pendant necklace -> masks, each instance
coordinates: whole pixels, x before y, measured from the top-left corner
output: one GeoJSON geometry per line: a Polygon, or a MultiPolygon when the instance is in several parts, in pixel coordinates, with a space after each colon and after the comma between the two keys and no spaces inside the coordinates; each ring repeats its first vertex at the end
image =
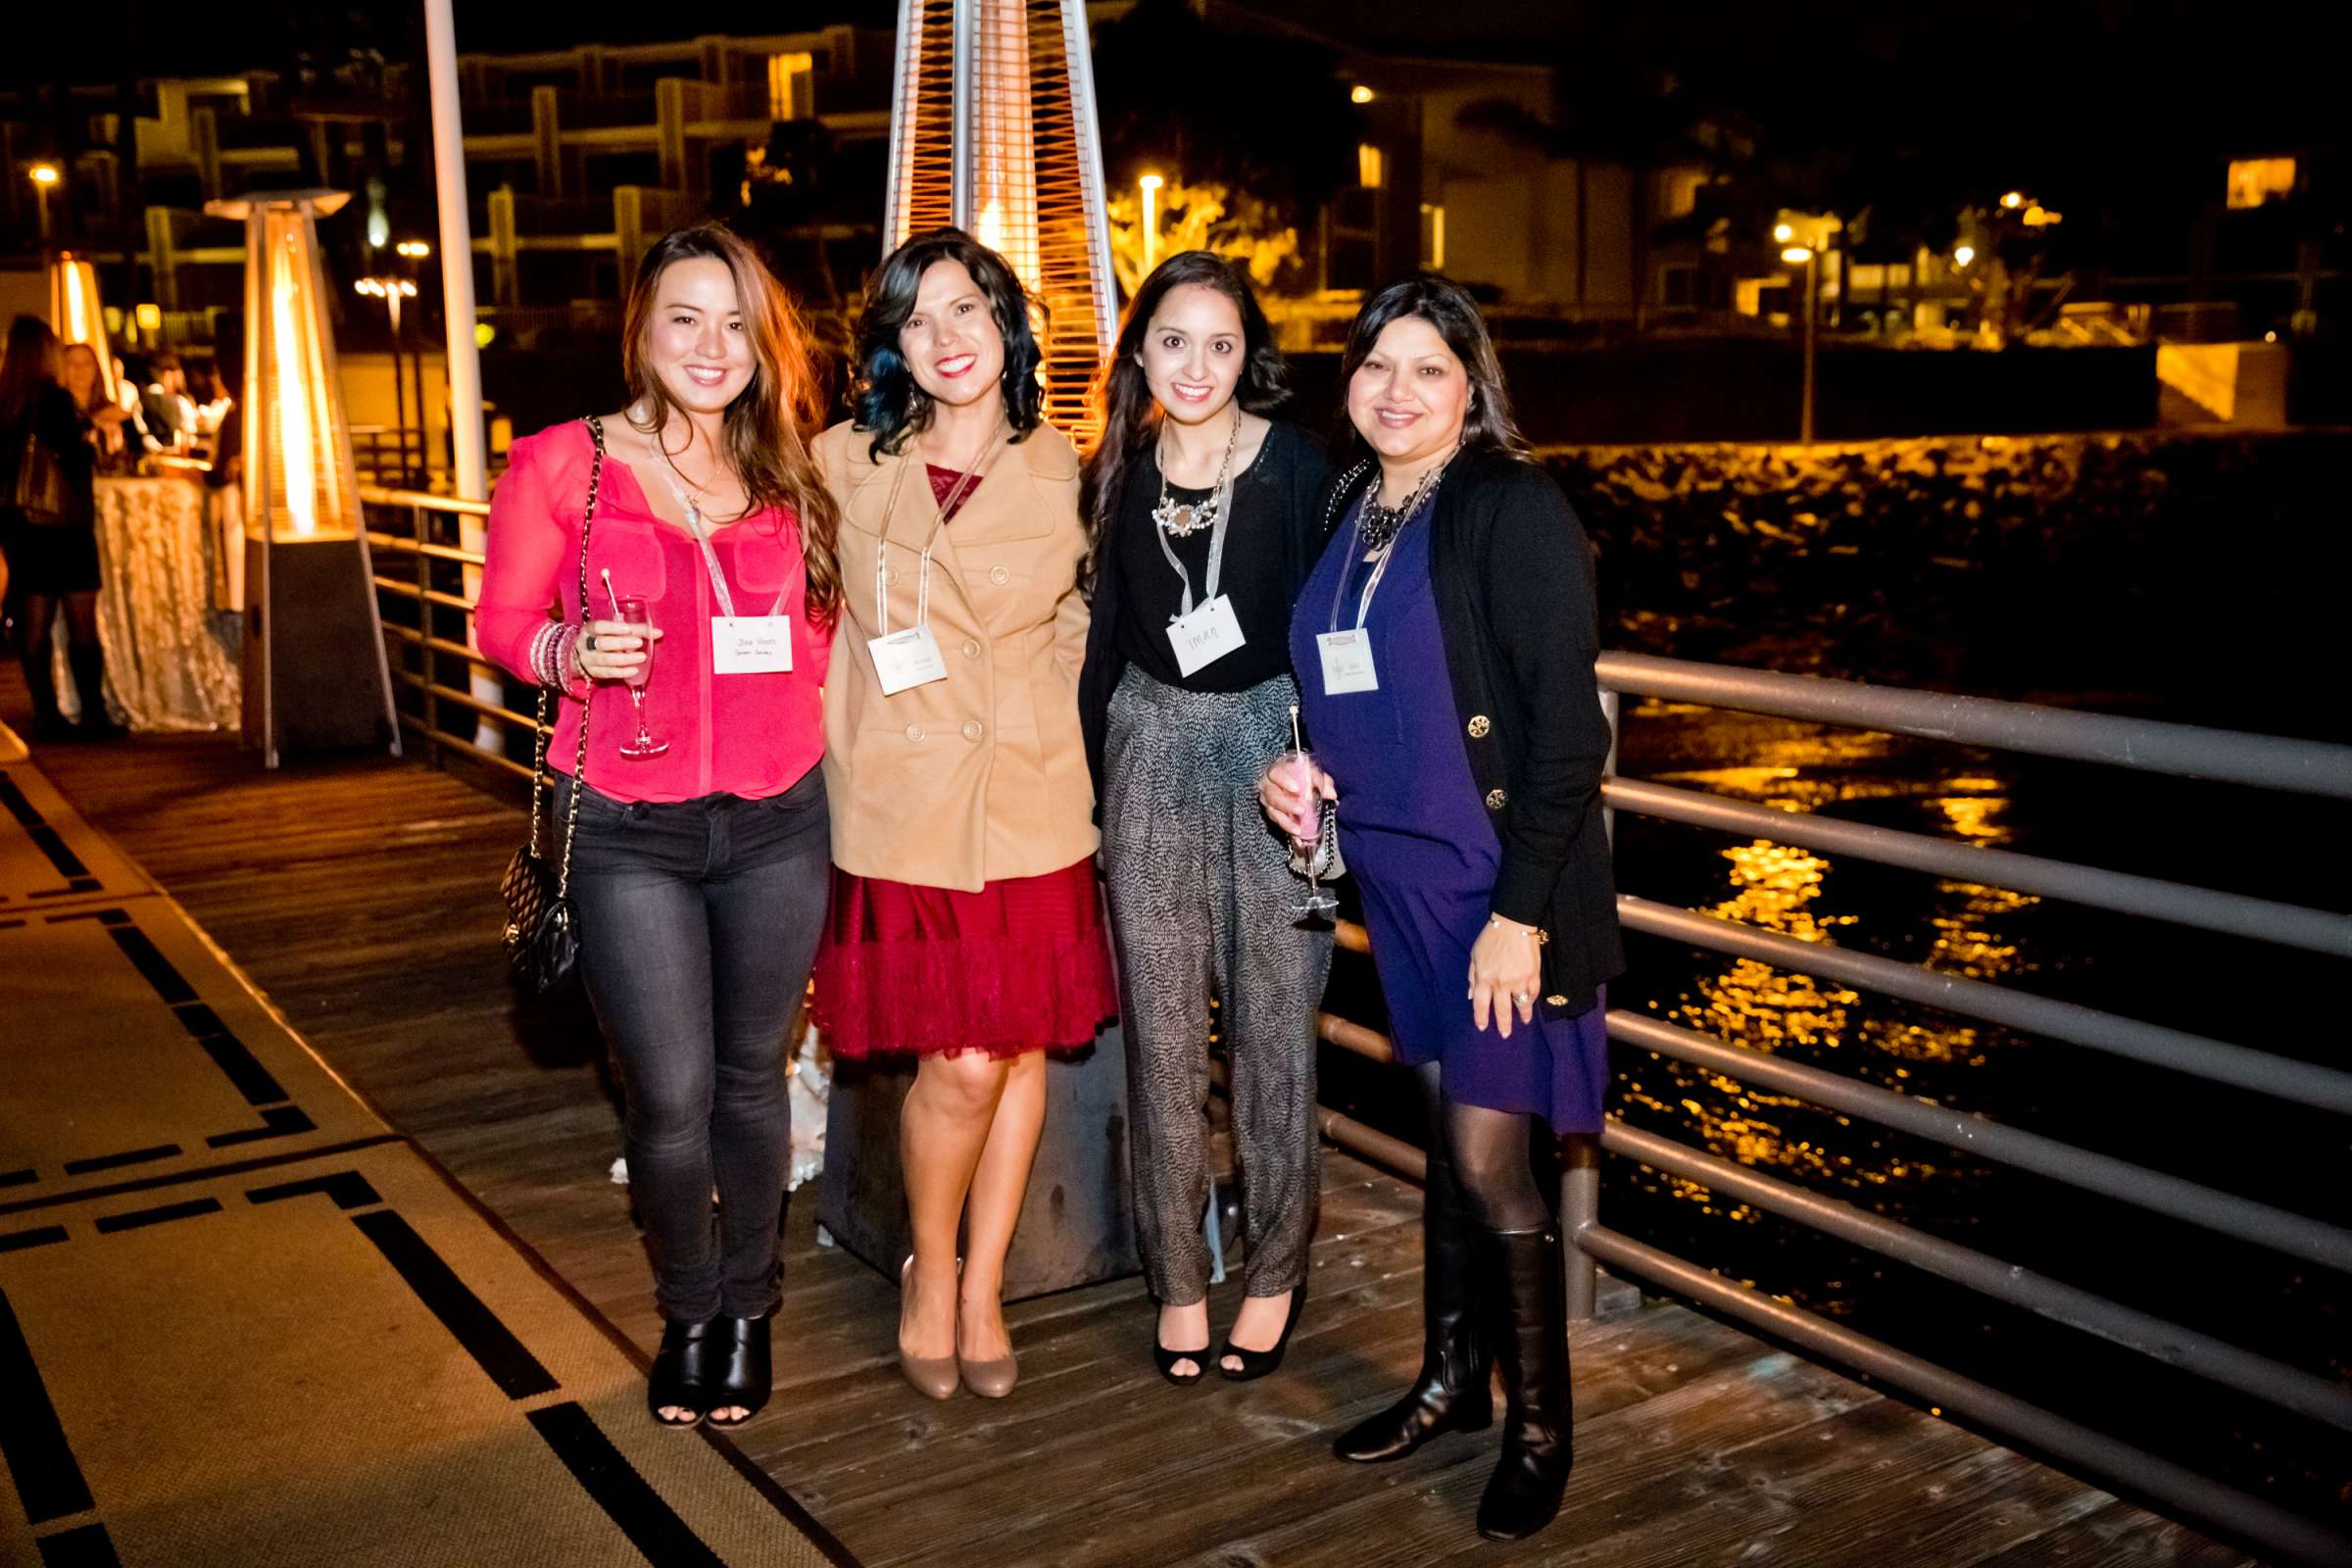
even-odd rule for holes
{"type": "Polygon", "coordinates": [[[1393,541],[1430,494],[1450,463],[1452,453],[1446,459],[1429,469],[1396,507],[1385,506],[1379,502],[1377,480],[1364,502],[1359,526],[1361,539],[1368,553],[1380,551],[1393,541]]]}
{"type": "Polygon", "coordinates": [[[1164,462],[1158,462],[1159,453],[1155,452],[1155,461],[1160,472],[1159,502],[1150,514],[1158,528],[1171,537],[1187,537],[1215,524],[1237,448],[1242,415],[1237,405],[1232,426],[1216,479],[1205,498],[1192,502],[1178,502],[1171,494],[1164,462]]]}

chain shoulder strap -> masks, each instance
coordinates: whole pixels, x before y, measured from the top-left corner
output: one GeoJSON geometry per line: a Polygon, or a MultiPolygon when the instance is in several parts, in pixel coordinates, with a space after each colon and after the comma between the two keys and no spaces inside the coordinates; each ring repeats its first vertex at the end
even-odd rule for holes
{"type": "MultiPolygon", "coordinates": [[[[559,870],[558,900],[567,899],[569,870],[581,792],[586,788],[585,771],[593,692],[591,685],[589,699],[583,701],[573,772],[559,870]]],[[[597,503],[606,449],[601,419],[592,416],[585,419],[595,446],[582,523],[577,571],[580,604],[583,621],[589,620],[588,608],[590,602],[588,571],[590,534],[597,503]]]]}

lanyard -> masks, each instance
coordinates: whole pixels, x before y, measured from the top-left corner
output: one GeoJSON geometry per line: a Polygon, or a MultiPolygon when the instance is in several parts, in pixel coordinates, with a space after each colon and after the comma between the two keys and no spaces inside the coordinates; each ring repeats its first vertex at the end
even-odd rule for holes
{"type": "MultiPolygon", "coordinates": [[[[697,544],[722,613],[731,620],[735,617],[735,608],[698,502],[689,496],[671,475],[664,473],[662,477],[683,510],[691,533],[697,544]]],[[[780,612],[789,594],[788,582],[780,591],[766,614],[771,617],[780,612]]]]}
{"type": "MultiPolygon", "coordinates": [[[[933,523],[919,552],[917,601],[914,625],[927,626],[928,590],[934,548],[951,513],[985,476],[989,465],[1007,433],[1002,423],[975,466],[960,476],[945,502],[936,501],[933,523]]],[[[877,635],[888,636],[888,553],[897,505],[906,474],[920,459],[912,454],[898,464],[884,510],[875,568],[877,635]]]]}
{"type": "MultiPolygon", "coordinates": [[[[1216,600],[1235,482],[1229,474],[1217,491],[1214,504],[1216,509],[1201,599],[1202,604],[1216,600]]],[[[1152,531],[1163,555],[1184,586],[1178,618],[1192,614],[1195,605],[1189,573],[1175,553],[1166,530],[1154,523],[1152,531]]]]}
{"type": "MultiPolygon", "coordinates": [[[[1338,576],[1328,629],[1337,632],[1339,625],[1341,606],[1348,580],[1358,555],[1364,503],[1360,501],[1351,513],[1348,545],[1338,576]]],[[[1401,527],[1377,553],[1372,570],[1362,589],[1354,624],[1356,630],[1361,630],[1367,617],[1369,608],[1403,531],[1401,527]]],[[[1375,492],[1366,490],[1367,499],[1375,492]]]]}

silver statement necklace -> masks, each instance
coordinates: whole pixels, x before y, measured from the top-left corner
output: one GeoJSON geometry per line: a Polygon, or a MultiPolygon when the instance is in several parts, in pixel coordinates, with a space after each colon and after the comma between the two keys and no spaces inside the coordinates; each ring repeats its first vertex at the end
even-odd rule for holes
{"type": "Polygon", "coordinates": [[[1152,513],[1152,521],[1170,537],[1187,537],[1215,524],[1237,448],[1242,416],[1237,405],[1232,426],[1216,479],[1205,498],[1193,502],[1178,502],[1170,492],[1163,452],[1154,452],[1160,472],[1159,502],[1152,513]]]}
{"type": "Polygon", "coordinates": [[[1420,508],[1451,463],[1451,455],[1424,474],[1398,505],[1393,508],[1382,505],[1379,500],[1377,480],[1366,497],[1359,524],[1360,535],[1367,552],[1377,552],[1386,548],[1420,508]]]}

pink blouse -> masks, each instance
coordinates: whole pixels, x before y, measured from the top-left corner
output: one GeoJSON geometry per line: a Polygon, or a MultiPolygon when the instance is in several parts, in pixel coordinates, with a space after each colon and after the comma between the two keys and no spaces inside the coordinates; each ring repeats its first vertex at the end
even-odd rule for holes
{"type": "MultiPolygon", "coordinates": [[[[774,507],[714,530],[713,545],[738,615],[763,614],[783,595],[776,612],[792,619],[792,671],[714,674],[710,623],[720,612],[701,550],[688,532],[657,517],[628,464],[607,456],[591,533],[588,572],[593,618],[614,619],[600,574],[609,570],[615,592],[645,597],[654,624],[662,629],[643,702],[646,726],[671,748],[660,758],[635,762],[615,755],[635,726],[628,690],[620,683],[574,683],[562,699],[547,758],[555,771],[572,771],[584,700],[592,715],[586,777],[595,790],[623,801],[675,802],[720,793],[755,799],[780,794],[800,780],[823,754],[821,695],[830,654],[831,632],[808,622],[804,554],[794,514],[774,507]]],[[[492,500],[476,620],[477,642],[484,655],[531,683],[530,646],[552,612],[576,624],[582,617],[577,577],[579,535],[594,446],[585,423],[573,420],[515,442],[492,500]]]]}

